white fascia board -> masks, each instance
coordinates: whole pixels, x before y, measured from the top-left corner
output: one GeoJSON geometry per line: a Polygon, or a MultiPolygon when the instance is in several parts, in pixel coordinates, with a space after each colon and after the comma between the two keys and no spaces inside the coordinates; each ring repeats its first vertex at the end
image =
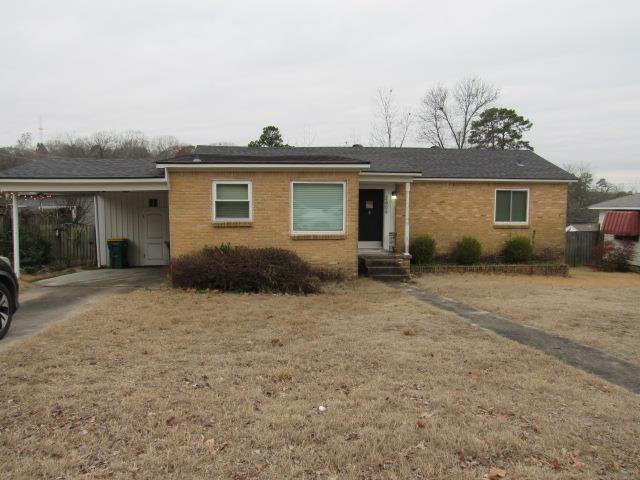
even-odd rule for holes
{"type": "Polygon", "coordinates": [[[406,173],[392,173],[384,174],[386,173],[360,172],[359,179],[360,183],[401,183],[412,182],[415,178],[416,174],[406,173]]]}
{"type": "Polygon", "coordinates": [[[360,170],[371,168],[368,164],[262,164],[253,164],[249,163],[243,164],[218,164],[196,163],[191,163],[187,164],[157,164],[155,168],[194,170],[205,169],[216,170],[223,169],[227,170],[232,169],[255,170],[290,170],[294,169],[299,170],[360,170]]]}
{"type": "Polygon", "coordinates": [[[447,182],[445,183],[459,182],[493,183],[575,183],[579,180],[563,180],[541,179],[503,179],[481,178],[415,178],[414,181],[419,182],[447,182]]]}
{"type": "Polygon", "coordinates": [[[640,211],[640,207],[605,207],[591,206],[586,208],[593,210],[612,210],[631,211],[640,211]]]}
{"type": "Polygon", "coordinates": [[[361,176],[362,175],[371,176],[397,176],[414,177],[419,176],[422,174],[419,172],[362,172],[361,176]]]}
{"type": "Polygon", "coordinates": [[[167,181],[163,178],[119,179],[16,179],[4,179],[0,178],[0,191],[13,192],[31,192],[35,191],[58,192],[82,192],[111,191],[149,191],[168,190],[167,181]]]}

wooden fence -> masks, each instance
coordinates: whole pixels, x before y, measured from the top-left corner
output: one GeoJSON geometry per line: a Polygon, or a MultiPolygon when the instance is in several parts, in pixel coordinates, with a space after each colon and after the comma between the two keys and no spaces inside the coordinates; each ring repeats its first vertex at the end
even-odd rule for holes
{"type": "Polygon", "coordinates": [[[600,231],[580,231],[576,232],[566,232],[565,262],[572,267],[583,265],[587,265],[592,262],[594,250],[600,241],[600,231]]]}
{"type": "MultiPolygon", "coordinates": [[[[29,236],[41,238],[50,244],[50,261],[60,261],[70,265],[96,265],[96,250],[95,227],[91,224],[62,223],[54,216],[24,215],[20,214],[20,235],[21,239],[29,236]]],[[[9,249],[11,244],[9,240],[12,232],[12,226],[11,217],[7,215],[0,215],[0,232],[7,240],[5,249],[9,249]]],[[[0,252],[1,255],[10,256],[11,252],[0,252]]]]}

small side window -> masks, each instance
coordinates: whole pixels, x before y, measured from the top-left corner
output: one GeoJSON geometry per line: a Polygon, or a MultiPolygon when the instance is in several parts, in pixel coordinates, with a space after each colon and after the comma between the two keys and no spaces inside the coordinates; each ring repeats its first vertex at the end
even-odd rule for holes
{"type": "Polygon", "coordinates": [[[213,215],[214,221],[251,221],[252,217],[251,192],[251,183],[243,181],[216,181],[213,185],[213,215]]]}
{"type": "Polygon", "coordinates": [[[156,198],[149,198],[148,201],[148,206],[152,208],[157,207],[158,207],[158,199],[156,198]]]}
{"type": "Polygon", "coordinates": [[[524,224],[528,223],[529,200],[529,191],[524,189],[512,190],[504,190],[500,189],[496,190],[495,201],[495,207],[494,222],[498,224],[502,223],[507,224],[524,224]]]}

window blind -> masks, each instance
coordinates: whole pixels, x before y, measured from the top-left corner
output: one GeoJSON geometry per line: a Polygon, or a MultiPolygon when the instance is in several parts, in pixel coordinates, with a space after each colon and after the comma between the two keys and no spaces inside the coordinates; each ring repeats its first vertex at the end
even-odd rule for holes
{"type": "Polygon", "coordinates": [[[344,220],[344,184],[317,183],[293,183],[292,213],[293,232],[343,232],[344,220]]]}

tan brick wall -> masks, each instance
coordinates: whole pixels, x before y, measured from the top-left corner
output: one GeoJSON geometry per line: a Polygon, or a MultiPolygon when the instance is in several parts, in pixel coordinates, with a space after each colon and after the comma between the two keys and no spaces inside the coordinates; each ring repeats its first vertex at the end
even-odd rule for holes
{"type": "Polygon", "coordinates": [[[194,171],[190,172],[170,171],[169,176],[169,209],[171,252],[173,258],[201,248],[206,245],[214,246],[224,243],[254,247],[278,247],[292,250],[314,265],[341,269],[348,275],[357,275],[357,234],[358,172],[297,172],[233,171],[217,172],[194,171]],[[294,239],[290,232],[290,181],[346,181],[346,231],[344,236],[328,239],[294,239]],[[212,183],[216,180],[247,180],[252,182],[253,196],[253,222],[239,226],[214,226],[212,219],[212,183]]]}
{"type": "MultiPolygon", "coordinates": [[[[411,185],[410,200],[410,238],[425,234],[431,235],[437,242],[437,254],[445,254],[451,251],[456,241],[464,235],[474,236],[482,243],[483,253],[488,255],[498,253],[502,248],[506,240],[512,236],[521,235],[531,238],[534,244],[535,254],[550,254],[557,258],[562,258],[564,254],[567,194],[567,184],[537,183],[506,184],[502,183],[466,183],[416,182],[411,185]],[[495,225],[493,219],[495,192],[496,188],[528,188],[530,192],[530,212],[529,225],[525,227],[505,227],[495,225]]],[[[398,199],[396,205],[397,248],[402,249],[404,245],[405,192],[403,184],[398,190],[398,199]]]]}

